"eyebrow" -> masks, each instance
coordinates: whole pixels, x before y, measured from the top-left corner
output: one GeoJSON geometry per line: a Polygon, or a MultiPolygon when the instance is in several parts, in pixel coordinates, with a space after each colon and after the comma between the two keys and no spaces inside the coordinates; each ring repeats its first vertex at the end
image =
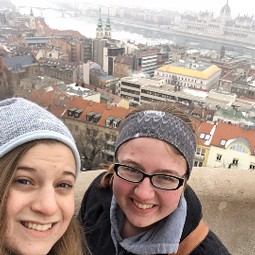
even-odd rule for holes
{"type": "MultiPolygon", "coordinates": [[[[176,170],[170,169],[164,169],[158,168],[153,171],[161,174],[165,174],[177,176],[181,176],[180,175],[176,170]]],[[[145,172],[146,169],[138,163],[132,160],[128,159],[120,163],[123,164],[127,164],[125,165],[132,164],[134,165],[130,167],[136,168],[145,172]]]]}
{"type": "MultiPolygon", "coordinates": [[[[33,167],[23,166],[21,165],[17,167],[16,171],[20,170],[24,170],[30,172],[36,172],[36,169],[32,168],[33,167]]],[[[73,177],[76,181],[76,175],[70,171],[63,171],[63,174],[61,175],[70,176],[68,175],[72,176],[73,176],[73,177]]]]}

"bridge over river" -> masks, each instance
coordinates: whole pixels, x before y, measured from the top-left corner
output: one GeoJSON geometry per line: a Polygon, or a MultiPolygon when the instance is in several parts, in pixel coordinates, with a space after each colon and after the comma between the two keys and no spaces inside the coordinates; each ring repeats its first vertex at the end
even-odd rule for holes
{"type": "MultiPolygon", "coordinates": [[[[248,55],[255,59],[255,41],[249,41],[251,42],[237,40],[226,38],[221,35],[215,34],[192,33],[187,30],[183,30],[175,27],[155,25],[155,24],[142,23],[134,20],[126,20],[122,18],[111,17],[110,16],[113,30],[116,29],[120,31],[128,31],[132,33],[142,34],[146,38],[165,39],[173,41],[182,46],[187,46],[190,42],[195,43],[197,48],[204,49],[211,49],[219,51],[222,46],[224,46],[226,50],[236,52],[242,55],[248,55]]],[[[95,25],[97,22],[98,16],[92,15],[88,15],[85,10],[74,7],[70,7],[66,8],[62,7],[57,8],[51,7],[41,7],[15,6],[19,11],[23,8],[29,8],[36,9],[40,11],[42,17],[44,16],[44,12],[51,10],[52,11],[61,12],[62,17],[83,18],[91,18],[95,19],[95,25]]],[[[92,3],[88,3],[86,4],[96,5],[92,3]]]]}

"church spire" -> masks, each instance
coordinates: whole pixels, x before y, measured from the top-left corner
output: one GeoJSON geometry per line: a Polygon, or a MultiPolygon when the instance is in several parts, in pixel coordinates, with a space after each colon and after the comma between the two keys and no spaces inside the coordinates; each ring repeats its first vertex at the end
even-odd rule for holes
{"type": "Polygon", "coordinates": [[[103,28],[102,20],[101,15],[101,8],[99,8],[99,17],[97,25],[96,34],[96,38],[102,38],[104,37],[103,28]]]}
{"type": "Polygon", "coordinates": [[[111,24],[109,14],[109,8],[108,11],[108,15],[105,27],[105,38],[106,38],[110,39],[112,34],[110,33],[112,32],[111,29],[111,24]]]}
{"type": "Polygon", "coordinates": [[[29,25],[30,29],[36,29],[36,22],[33,12],[32,7],[30,11],[29,21],[29,25]]]}

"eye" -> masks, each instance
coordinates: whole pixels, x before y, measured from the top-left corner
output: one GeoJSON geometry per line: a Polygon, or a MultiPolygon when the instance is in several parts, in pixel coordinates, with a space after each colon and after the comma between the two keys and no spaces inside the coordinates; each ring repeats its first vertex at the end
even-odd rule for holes
{"type": "Polygon", "coordinates": [[[135,168],[127,167],[126,166],[125,170],[133,173],[137,173],[138,172],[135,168]]]}
{"type": "Polygon", "coordinates": [[[16,179],[15,178],[14,183],[22,185],[28,185],[32,184],[30,180],[23,178],[18,178],[20,179],[16,179]]]}
{"type": "Polygon", "coordinates": [[[177,179],[169,175],[158,175],[157,178],[159,180],[169,182],[176,182],[177,180],[177,179]]]}
{"type": "Polygon", "coordinates": [[[64,183],[60,183],[56,186],[59,188],[64,189],[72,189],[73,187],[73,185],[69,183],[63,182],[64,183]]]}

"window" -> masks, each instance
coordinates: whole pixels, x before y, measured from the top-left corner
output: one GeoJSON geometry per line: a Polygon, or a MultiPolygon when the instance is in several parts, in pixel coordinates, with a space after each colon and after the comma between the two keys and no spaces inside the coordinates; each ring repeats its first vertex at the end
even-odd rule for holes
{"type": "Polygon", "coordinates": [[[109,117],[106,119],[106,123],[105,126],[108,127],[111,125],[112,125],[113,119],[115,118],[111,117],[109,117]]]}
{"type": "Polygon", "coordinates": [[[93,123],[97,123],[101,117],[101,114],[96,114],[93,119],[93,123]]]}
{"type": "Polygon", "coordinates": [[[78,109],[74,111],[74,116],[75,118],[79,118],[81,115],[83,111],[83,109],[78,109]]]}
{"type": "Polygon", "coordinates": [[[205,140],[209,140],[211,136],[208,134],[205,135],[205,140]]]}
{"type": "Polygon", "coordinates": [[[238,164],[238,159],[233,159],[232,164],[235,166],[239,165],[238,164]]]}
{"type": "Polygon", "coordinates": [[[223,139],[220,141],[220,145],[225,146],[226,142],[227,141],[223,139]]]}
{"type": "Polygon", "coordinates": [[[87,114],[86,119],[87,121],[91,121],[93,118],[95,114],[95,112],[91,112],[87,114]]]}
{"type": "Polygon", "coordinates": [[[113,128],[116,129],[121,121],[121,120],[122,119],[118,118],[114,120],[113,123],[113,128]]]}
{"type": "Polygon", "coordinates": [[[199,161],[194,161],[194,167],[202,167],[203,166],[203,162],[199,161]]]}
{"type": "Polygon", "coordinates": [[[240,152],[245,153],[247,154],[248,152],[247,148],[240,144],[236,144],[232,146],[231,145],[230,149],[236,151],[240,152]]]}
{"type": "Polygon", "coordinates": [[[250,163],[249,169],[251,170],[255,170],[255,163],[250,163]]]}
{"type": "Polygon", "coordinates": [[[203,133],[201,133],[200,136],[201,139],[204,139],[205,138],[205,134],[203,133]]]}
{"type": "Polygon", "coordinates": [[[199,146],[196,150],[196,154],[199,155],[204,156],[205,154],[205,149],[199,148],[199,146]]]}
{"type": "Polygon", "coordinates": [[[216,161],[221,161],[222,157],[222,154],[217,154],[216,159],[216,161]]]}

